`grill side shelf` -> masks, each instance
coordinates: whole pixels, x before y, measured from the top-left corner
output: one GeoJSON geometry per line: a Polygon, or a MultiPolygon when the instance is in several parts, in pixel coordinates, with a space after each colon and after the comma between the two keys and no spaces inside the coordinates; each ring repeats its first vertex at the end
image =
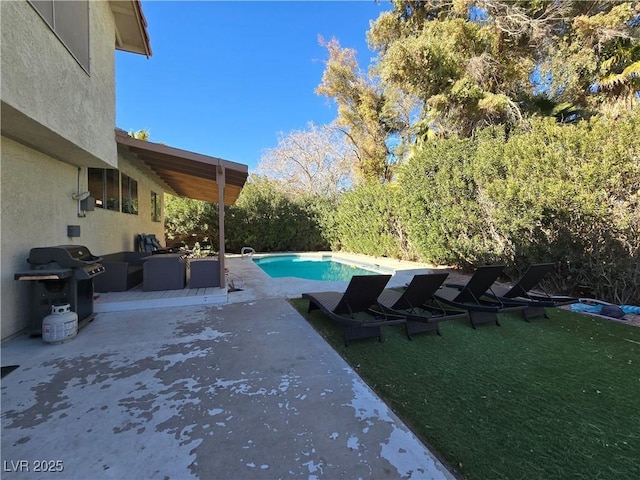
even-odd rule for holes
{"type": "Polygon", "coordinates": [[[72,269],[57,269],[55,270],[32,270],[20,272],[14,274],[14,279],[21,281],[46,280],[58,280],[68,278],[72,276],[72,269]]]}

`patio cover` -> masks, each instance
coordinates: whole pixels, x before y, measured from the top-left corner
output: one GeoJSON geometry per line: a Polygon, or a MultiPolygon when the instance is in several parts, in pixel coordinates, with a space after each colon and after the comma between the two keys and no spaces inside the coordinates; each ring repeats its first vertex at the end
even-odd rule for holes
{"type": "MultiPolygon", "coordinates": [[[[231,205],[235,203],[246,181],[248,174],[248,165],[241,164],[164,145],[133,138],[121,129],[116,129],[115,134],[119,152],[152,172],[167,188],[168,192],[179,196],[216,203],[220,205],[231,205]]],[[[220,284],[226,285],[224,262],[225,249],[224,222],[224,208],[219,208],[220,284]]]]}
{"type": "Polygon", "coordinates": [[[231,205],[235,203],[246,181],[249,168],[245,165],[160,144],[133,138],[124,131],[116,128],[116,139],[120,152],[140,161],[149,169],[166,185],[169,192],[179,196],[216,203],[220,203],[218,183],[218,175],[224,175],[224,205],[231,205]]]}

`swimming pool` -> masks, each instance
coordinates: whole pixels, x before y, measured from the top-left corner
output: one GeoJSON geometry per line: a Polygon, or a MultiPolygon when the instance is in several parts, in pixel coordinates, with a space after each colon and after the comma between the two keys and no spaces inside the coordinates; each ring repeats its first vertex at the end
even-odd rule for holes
{"type": "Polygon", "coordinates": [[[313,280],[330,281],[349,281],[353,275],[369,275],[393,272],[384,272],[378,267],[374,265],[369,266],[361,265],[359,266],[341,261],[330,256],[312,257],[292,254],[290,255],[276,255],[257,258],[253,258],[253,261],[272,278],[293,277],[313,280]]]}

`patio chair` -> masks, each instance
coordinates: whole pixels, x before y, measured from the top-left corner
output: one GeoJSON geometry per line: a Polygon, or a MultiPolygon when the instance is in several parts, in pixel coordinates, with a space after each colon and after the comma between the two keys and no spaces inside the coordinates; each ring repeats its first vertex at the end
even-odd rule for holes
{"type": "Polygon", "coordinates": [[[137,247],[138,251],[145,252],[151,254],[174,253],[174,249],[170,248],[166,248],[162,247],[157,238],[155,234],[143,234],[138,234],[136,239],[137,247]]]}
{"type": "Polygon", "coordinates": [[[546,275],[552,271],[554,267],[553,263],[532,264],[525,273],[512,287],[508,287],[499,285],[493,285],[487,295],[509,302],[518,302],[527,305],[527,308],[522,311],[524,318],[528,321],[532,318],[543,316],[548,319],[545,308],[572,304],[579,302],[579,298],[569,296],[555,295],[551,295],[547,293],[538,286],[538,291],[532,292],[531,290],[535,288],[546,275]]]}
{"type": "Polygon", "coordinates": [[[344,292],[325,292],[303,293],[301,297],[309,300],[309,312],[319,309],[328,317],[344,327],[344,339],[346,347],[353,340],[376,337],[383,342],[381,326],[401,324],[405,323],[405,318],[385,313],[387,312],[370,309],[377,304],[377,299],[390,279],[392,275],[354,275],[344,292]]]}
{"type": "Polygon", "coordinates": [[[495,297],[488,297],[486,294],[505,268],[505,265],[491,265],[478,267],[466,285],[447,284],[438,290],[434,296],[439,300],[455,308],[468,311],[471,322],[474,329],[481,323],[494,323],[500,327],[497,314],[524,310],[527,306],[518,302],[512,302],[495,297]]]}
{"type": "Polygon", "coordinates": [[[431,274],[415,275],[409,284],[403,292],[386,288],[378,298],[378,304],[388,313],[406,317],[406,333],[410,340],[414,334],[435,331],[440,336],[439,321],[463,318],[468,318],[468,312],[459,310],[446,310],[433,295],[447,278],[448,273],[435,273],[431,274]]]}

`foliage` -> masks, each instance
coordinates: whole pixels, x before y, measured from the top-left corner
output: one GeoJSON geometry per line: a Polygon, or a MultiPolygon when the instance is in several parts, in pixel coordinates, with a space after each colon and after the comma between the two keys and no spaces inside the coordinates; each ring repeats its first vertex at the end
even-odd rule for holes
{"type": "Polygon", "coordinates": [[[139,129],[141,130],[133,131],[133,130],[129,132],[128,133],[129,136],[139,140],[148,141],[149,141],[149,131],[145,129],[139,129]]]}
{"type": "Polygon", "coordinates": [[[424,105],[421,117],[413,126],[423,131],[417,135],[424,138],[429,130],[445,135],[471,136],[476,129],[491,125],[514,126],[531,114],[545,112],[539,108],[542,98],[555,105],[568,105],[574,115],[558,118],[573,120],[576,115],[594,112],[622,111],[615,104],[627,109],[636,104],[640,81],[637,72],[640,59],[640,44],[638,38],[638,3],[633,10],[634,2],[609,2],[566,0],[556,1],[513,2],[501,0],[406,1],[393,0],[393,9],[380,15],[368,33],[369,44],[379,53],[377,68],[382,96],[390,88],[396,88],[420,99],[424,105]]]}
{"type": "Polygon", "coordinates": [[[558,267],[553,286],[562,291],[570,291],[581,283],[591,286],[598,297],[617,303],[640,301],[640,111],[617,120],[594,119],[571,126],[560,125],[551,120],[533,119],[526,128],[517,129],[505,142],[504,130],[493,128],[483,131],[474,140],[446,139],[419,147],[409,163],[403,168],[399,183],[405,200],[405,217],[410,241],[414,243],[421,257],[429,261],[467,266],[500,261],[508,263],[514,276],[519,275],[515,268],[543,261],[554,261],[558,267]]]}
{"type": "MultiPolygon", "coordinates": [[[[640,303],[640,109],[616,119],[597,118],[566,125],[551,119],[535,118],[506,134],[506,127],[489,127],[478,131],[474,138],[446,138],[416,146],[408,162],[400,168],[397,182],[362,184],[337,198],[319,195],[289,196],[276,181],[254,175],[243,190],[236,205],[225,209],[227,249],[233,252],[248,244],[259,251],[345,250],[364,254],[419,260],[471,269],[482,264],[505,262],[508,274],[515,278],[531,263],[555,262],[557,275],[546,285],[559,293],[570,293],[581,284],[591,287],[595,297],[616,303],[640,303]]],[[[169,197],[166,208],[168,238],[207,238],[217,245],[217,210],[215,205],[169,197]]]]}
{"type": "Polygon", "coordinates": [[[637,25],[633,27],[633,20],[640,17],[640,4],[636,3],[634,12],[633,2],[576,2],[570,26],[562,35],[556,47],[552,49],[546,63],[561,100],[574,102],[582,107],[605,112],[613,109],[617,114],[637,104],[636,94],[640,89],[640,78],[637,71],[640,66],[640,30],[637,25]]]}
{"type": "Polygon", "coordinates": [[[520,109],[512,98],[527,80],[532,64],[529,60],[514,61],[515,51],[499,43],[494,24],[468,21],[465,17],[467,11],[444,7],[445,3],[425,2],[417,10],[424,9],[424,18],[415,11],[404,20],[399,18],[397,10],[402,2],[397,2],[395,10],[383,13],[369,32],[369,39],[373,46],[382,52],[378,68],[383,83],[393,85],[421,99],[425,106],[422,117],[429,120],[432,128],[447,133],[455,133],[465,136],[470,135],[475,127],[496,122],[516,123],[520,118],[520,109]],[[448,8],[448,15],[442,12],[448,8]]]}
{"type": "Polygon", "coordinates": [[[201,242],[206,241],[212,243],[215,249],[218,249],[218,209],[216,204],[192,199],[165,194],[165,231],[166,237],[174,243],[183,242],[192,246],[197,242],[201,242]]]}
{"type": "Polygon", "coordinates": [[[486,213],[478,202],[478,186],[474,177],[473,161],[475,157],[476,144],[473,140],[451,138],[428,143],[418,150],[400,172],[399,186],[402,192],[403,204],[403,218],[410,240],[424,260],[438,264],[458,265],[464,267],[481,264],[491,263],[504,256],[504,243],[497,232],[493,231],[487,223],[486,213]]]}
{"type": "MultiPolygon", "coordinates": [[[[338,220],[335,214],[339,203],[338,197],[322,195],[306,195],[296,198],[295,201],[307,212],[311,221],[314,226],[320,233],[322,241],[318,243],[316,250],[340,250],[341,246],[338,228],[338,220]]],[[[313,250],[308,247],[301,250],[313,250]]]]}
{"type": "Polygon", "coordinates": [[[245,186],[235,206],[229,207],[225,217],[225,230],[227,246],[230,251],[238,251],[244,246],[251,246],[257,251],[302,251],[327,249],[328,245],[323,236],[317,221],[317,212],[310,208],[308,202],[293,200],[278,189],[278,184],[261,177],[252,177],[251,181],[245,186]]]}
{"type": "MultiPolygon", "coordinates": [[[[324,250],[329,249],[331,229],[331,214],[335,209],[335,201],[328,197],[310,196],[291,199],[279,189],[279,183],[254,175],[245,186],[234,206],[225,206],[225,247],[227,252],[239,252],[243,246],[251,246],[257,251],[303,251],[324,250]]],[[[183,241],[192,247],[196,243],[208,242],[214,250],[218,250],[218,209],[216,204],[190,199],[167,196],[165,211],[166,231],[167,237],[175,243],[183,241]]]]}
{"type": "Polygon", "coordinates": [[[399,202],[398,190],[396,184],[381,184],[369,183],[360,186],[342,196],[338,208],[335,213],[336,229],[341,248],[345,250],[376,256],[403,257],[410,257],[410,252],[408,246],[403,240],[406,236],[399,217],[396,213],[399,202]]]}
{"type": "Polygon", "coordinates": [[[321,84],[316,88],[316,93],[334,99],[338,106],[337,126],[341,127],[352,144],[357,158],[354,167],[355,174],[360,180],[371,181],[389,180],[391,176],[390,161],[391,153],[386,143],[389,135],[395,131],[392,110],[385,101],[385,97],[381,90],[359,70],[354,49],[342,49],[336,38],[326,42],[321,38],[320,43],[327,48],[329,55],[321,84]]]}
{"type": "Polygon", "coordinates": [[[352,167],[356,160],[353,147],[346,139],[345,135],[334,125],[320,126],[310,123],[306,130],[291,132],[287,135],[280,138],[277,147],[266,151],[262,157],[255,173],[267,175],[272,179],[280,181],[283,190],[291,196],[306,194],[337,196],[340,192],[350,187],[353,180],[352,167]]]}

